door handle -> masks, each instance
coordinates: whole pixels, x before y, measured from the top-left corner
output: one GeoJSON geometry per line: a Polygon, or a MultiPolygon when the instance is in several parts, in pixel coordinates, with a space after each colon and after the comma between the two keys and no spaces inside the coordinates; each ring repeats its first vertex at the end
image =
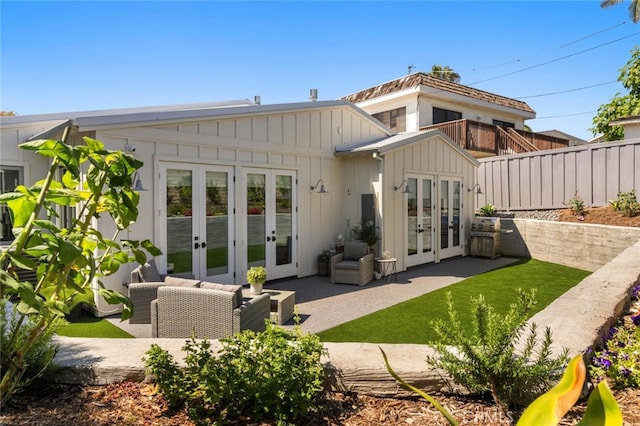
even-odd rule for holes
{"type": "Polygon", "coordinates": [[[266,239],[267,242],[270,242],[271,241],[271,237],[269,236],[267,236],[266,239]]]}
{"type": "Polygon", "coordinates": [[[204,248],[206,247],[206,242],[202,242],[201,247],[204,248]]]}
{"type": "Polygon", "coordinates": [[[195,249],[199,249],[200,248],[200,244],[196,242],[195,244],[194,242],[194,247],[195,249]]]}

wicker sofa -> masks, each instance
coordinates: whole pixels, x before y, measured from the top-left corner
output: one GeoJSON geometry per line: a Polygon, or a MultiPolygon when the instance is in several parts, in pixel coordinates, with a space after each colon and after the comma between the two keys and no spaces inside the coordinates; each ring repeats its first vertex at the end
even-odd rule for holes
{"type": "Polygon", "coordinates": [[[217,339],[227,337],[243,330],[263,331],[266,326],[264,321],[270,317],[270,296],[266,293],[245,301],[242,297],[242,287],[202,282],[200,288],[194,287],[179,287],[164,285],[159,287],[157,293],[157,299],[151,302],[151,317],[152,337],[163,338],[188,338],[192,336],[198,338],[217,339]]]}
{"type": "Polygon", "coordinates": [[[369,252],[369,248],[367,244],[363,242],[347,242],[344,246],[344,251],[331,257],[330,268],[331,266],[331,282],[336,283],[362,285],[366,284],[373,280],[374,264],[374,255],[369,252]]]}

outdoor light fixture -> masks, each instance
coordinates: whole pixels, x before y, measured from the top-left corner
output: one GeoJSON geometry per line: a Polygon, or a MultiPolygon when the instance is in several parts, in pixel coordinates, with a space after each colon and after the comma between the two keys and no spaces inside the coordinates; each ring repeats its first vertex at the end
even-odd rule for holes
{"type": "Polygon", "coordinates": [[[407,181],[405,178],[398,186],[394,185],[394,191],[397,191],[402,188],[403,184],[404,186],[404,190],[400,193],[406,194],[410,194],[411,192],[410,187],[409,189],[407,181]]]}
{"type": "Polygon", "coordinates": [[[483,194],[481,188],[479,184],[475,184],[473,187],[468,189],[467,191],[470,192],[477,188],[476,192],[474,192],[478,195],[483,194]]]}
{"type": "Polygon", "coordinates": [[[321,194],[324,194],[330,192],[325,189],[325,186],[322,178],[318,180],[315,185],[311,185],[310,187],[310,191],[313,191],[320,186],[320,188],[317,192],[321,194]]]}
{"type": "Polygon", "coordinates": [[[133,176],[132,182],[134,183],[133,190],[138,191],[146,191],[148,190],[144,188],[139,175],[139,171],[138,173],[137,170],[133,176]]]}

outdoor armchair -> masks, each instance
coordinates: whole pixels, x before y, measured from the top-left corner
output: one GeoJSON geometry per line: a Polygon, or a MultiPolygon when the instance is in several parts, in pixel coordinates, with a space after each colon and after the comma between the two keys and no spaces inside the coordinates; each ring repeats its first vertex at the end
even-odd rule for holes
{"type": "Polygon", "coordinates": [[[214,284],[202,282],[203,288],[197,288],[162,286],[158,287],[158,298],[151,303],[152,338],[188,338],[193,335],[197,338],[217,339],[227,337],[243,330],[265,331],[265,319],[270,317],[270,295],[265,293],[251,299],[241,299],[241,286],[214,284]],[[218,287],[227,287],[228,290],[214,289],[218,287]]]}
{"type": "Polygon", "coordinates": [[[163,281],[149,282],[134,282],[128,285],[128,296],[132,303],[133,307],[133,313],[129,320],[129,324],[151,324],[151,310],[150,306],[152,301],[157,299],[158,289],[163,286],[186,287],[200,287],[201,280],[196,280],[170,276],[166,276],[163,281]]]}
{"type": "Polygon", "coordinates": [[[369,248],[366,243],[352,242],[347,242],[344,246],[344,251],[331,257],[331,282],[336,283],[362,285],[366,284],[373,280],[374,264],[374,255],[369,252],[369,248]]]}

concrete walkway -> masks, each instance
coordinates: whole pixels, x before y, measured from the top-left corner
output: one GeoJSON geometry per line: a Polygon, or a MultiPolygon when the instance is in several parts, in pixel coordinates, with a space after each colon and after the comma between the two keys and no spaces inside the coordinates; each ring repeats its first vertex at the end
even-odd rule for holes
{"type": "MultiPolygon", "coordinates": [[[[269,287],[295,290],[300,311],[303,316],[302,329],[315,332],[414,297],[509,263],[511,259],[503,258],[494,260],[465,257],[425,266],[400,273],[394,282],[387,284],[386,280],[379,280],[364,287],[330,284],[327,278],[317,277],[274,283],[269,287]]],[[[541,326],[550,325],[557,347],[568,347],[571,354],[578,354],[599,340],[620,312],[633,286],[640,282],[640,242],[638,242],[531,319],[541,326]]],[[[366,394],[387,396],[405,394],[387,372],[379,350],[380,345],[387,354],[391,364],[401,377],[413,384],[430,391],[440,390],[445,385],[440,375],[427,369],[425,357],[432,350],[426,345],[382,345],[362,343],[327,343],[328,355],[324,360],[329,377],[329,387],[342,390],[351,390],[366,394]]],[[[144,369],[142,359],[151,344],[156,343],[168,351],[178,360],[182,360],[184,339],[84,339],[59,337],[61,348],[55,361],[62,367],[57,376],[60,381],[70,383],[103,384],[127,380],[144,380],[144,369]]]]}

